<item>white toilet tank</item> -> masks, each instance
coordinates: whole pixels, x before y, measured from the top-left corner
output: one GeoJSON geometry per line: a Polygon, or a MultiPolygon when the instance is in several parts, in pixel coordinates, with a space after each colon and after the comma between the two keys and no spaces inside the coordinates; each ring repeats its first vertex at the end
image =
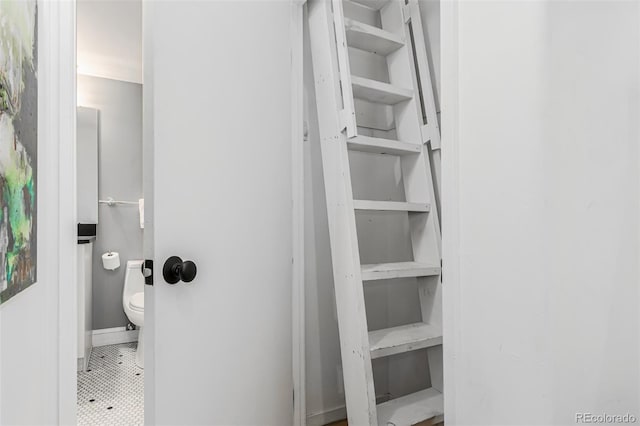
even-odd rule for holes
{"type": "Polygon", "coordinates": [[[143,260],[128,260],[127,263],[125,275],[123,294],[123,300],[128,300],[133,294],[144,291],[144,278],[141,271],[143,260]]]}

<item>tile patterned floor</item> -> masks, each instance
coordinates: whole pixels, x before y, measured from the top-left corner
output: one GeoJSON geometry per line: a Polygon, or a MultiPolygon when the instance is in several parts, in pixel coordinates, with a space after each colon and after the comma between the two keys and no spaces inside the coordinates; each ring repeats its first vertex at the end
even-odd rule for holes
{"type": "Polygon", "coordinates": [[[128,343],[93,348],[87,372],[78,372],[78,425],[85,426],[131,426],[144,424],[144,370],[135,365],[135,357],[136,343],[128,343]]]}

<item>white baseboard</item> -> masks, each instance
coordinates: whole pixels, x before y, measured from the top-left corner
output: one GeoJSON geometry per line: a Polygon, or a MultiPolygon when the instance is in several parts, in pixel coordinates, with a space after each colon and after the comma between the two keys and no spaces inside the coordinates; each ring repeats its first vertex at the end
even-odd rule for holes
{"type": "Polygon", "coordinates": [[[138,336],[139,330],[126,330],[126,327],[116,327],[112,328],[93,330],[92,335],[92,345],[95,347],[116,344],[135,342],[138,340],[138,336]]]}

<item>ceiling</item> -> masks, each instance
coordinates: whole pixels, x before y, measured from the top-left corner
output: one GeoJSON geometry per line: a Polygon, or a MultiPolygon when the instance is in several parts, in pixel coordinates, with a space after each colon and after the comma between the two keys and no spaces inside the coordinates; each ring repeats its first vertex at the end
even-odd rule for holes
{"type": "Polygon", "coordinates": [[[138,83],[142,83],[142,0],[77,0],[77,60],[79,73],[120,80],[138,83]]]}

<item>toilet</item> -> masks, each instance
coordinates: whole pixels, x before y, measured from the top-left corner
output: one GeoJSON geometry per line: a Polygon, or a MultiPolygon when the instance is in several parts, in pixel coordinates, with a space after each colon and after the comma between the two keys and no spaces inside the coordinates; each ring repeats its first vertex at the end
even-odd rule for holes
{"type": "Polygon", "coordinates": [[[135,324],[139,331],[138,342],[135,361],[137,366],[144,369],[144,340],[143,336],[144,316],[144,278],[141,271],[143,260],[131,260],[127,262],[122,300],[125,313],[131,323],[135,324]]]}

